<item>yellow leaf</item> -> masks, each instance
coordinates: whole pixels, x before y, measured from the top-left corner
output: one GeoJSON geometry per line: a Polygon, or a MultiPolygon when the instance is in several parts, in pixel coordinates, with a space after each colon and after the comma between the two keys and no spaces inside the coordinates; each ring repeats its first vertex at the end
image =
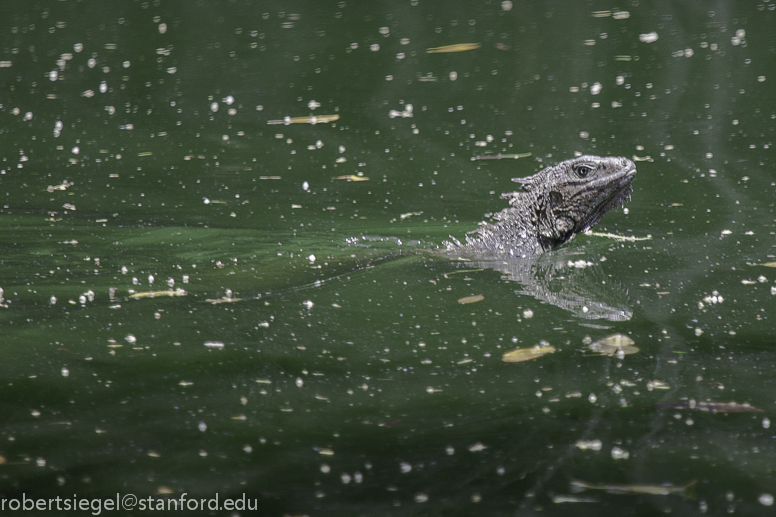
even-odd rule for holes
{"type": "Polygon", "coordinates": [[[153,298],[167,296],[173,297],[174,296],[184,296],[187,294],[185,290],[178,288],[174,290],[156,291],[141,292],[137,292],[130,294],[130,298],[136,299],[147,298],[153,298]]]}
{"type": "Polygon", "coordinates": [[[335,178],[335,179],[340,180],[345,180],[357,182],[362,181],[368,181],[369,177],[364,176],[350,175],[343,175],[335,178]]]}
{"type": "Polygon", "coordinates": [[[468,51],[473,50],[480,48],[480,43],[461,43],[426,49],[426,53],[451,53],[468,51]]]}
{"type": "Polygon", "coordinates": [[[535,359],[541,357],[546,354],[555,352],[557,349],[544,341],[545,345],[539,345],[529,348],[518,348],[504,353],[501,361],[511,363],[522,362],[535,359]]]}

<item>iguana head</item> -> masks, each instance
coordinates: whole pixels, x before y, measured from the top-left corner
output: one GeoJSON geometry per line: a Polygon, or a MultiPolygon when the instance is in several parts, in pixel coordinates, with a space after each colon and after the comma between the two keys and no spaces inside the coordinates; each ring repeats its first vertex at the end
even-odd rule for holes
{"type": "MultiPolygon", "coordinates": [[[[540,242],[545,250],[553,249],[578,234],[595,225],[607,211],[629,198],[632,190],[631,182],[636,172],[635,164],[629,159],[622,157],[604,157],[584,155],[547,168],[532,176],[524,178],[513,178],[514,181],[522,184],[522,189],[530,194],[534,199],[540,242]]],[[[520,203],[518,194],[509,202],[514,205],[520,203]]]]}

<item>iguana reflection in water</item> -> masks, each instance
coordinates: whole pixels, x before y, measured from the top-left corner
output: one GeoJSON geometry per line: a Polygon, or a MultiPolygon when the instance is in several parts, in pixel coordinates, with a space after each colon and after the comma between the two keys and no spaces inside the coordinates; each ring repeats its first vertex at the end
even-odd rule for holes
{"type": "Polygon", "coordinates": [[[495,223],[484,223],[477,229],[468,233],[465,244],[451,236],[439,253],[465,262],[466,267],[492,269],[503,273],[502,278],[520,283],[522,287],[517,292],[568,310],[585,319],[629,320],[633,313],[627,306],[627,296],[623,290],[605,282],[598,267],[587,268],[591,263],[577,261],[574,256],[560,251],[548,254],[544,252],[553,250],[598,223],[605,213],[630,197],[632,180],[636,172],[635,164],[625,157],[604,157],[585,155],[546,168],[530,177],[512,179],[522,185],[522,191],[502,194],[502,199],[508,199],[511,206],[494,215],[495,223]]]}
{"type": "Polygon", "coordinates": [[[600,265],[585,261],[583,267],[579,265],[579,251],[559,250],[555,252],[526,258],[510,258],[499,260],[464,261],[464,268],[483,269],[491,269],[502,273],[502,279],[518,283],[522,287],[514,292],[520,295],[525,295],[569,311],[581,318],[590,320],[601,319],[612,321],[628,321],[632,316],[632,311],[628,305],[627,291],[618,283],[605,276],[600,265]]]}

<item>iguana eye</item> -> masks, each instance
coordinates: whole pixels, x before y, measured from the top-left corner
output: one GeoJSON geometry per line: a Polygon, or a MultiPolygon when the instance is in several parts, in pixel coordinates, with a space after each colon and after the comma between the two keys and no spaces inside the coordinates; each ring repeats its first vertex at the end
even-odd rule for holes
{"type": "Polygon", "coordinates": [[[575,173],[579,176],[584,178],[585,177],[591,172],[594,170],[591,166],[585,165],[578,165],[574,167],[574,169],[575,173]]]}

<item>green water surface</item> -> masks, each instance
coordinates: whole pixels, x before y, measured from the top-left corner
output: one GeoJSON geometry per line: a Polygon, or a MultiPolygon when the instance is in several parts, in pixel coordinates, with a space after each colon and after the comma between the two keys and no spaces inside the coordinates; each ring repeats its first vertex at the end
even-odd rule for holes
{"type": "MultiPolygon", "coordinates": [[[[4,1],[0,3],[0,349],[0,500],[75,498],[248,498],[256,511],[219,507],[201,513],[217,515],[771,515],[775,490],[776,434],[770,424],[776,410],[775,160],[776,4],[752,2],[655,2],[401,1],[4,1]],[[510,178],[528,175],[577,153],[626,156],[638,162],[632,201],[606,215],[596,231],[634,239],[582,235],[538,262],[503,265],[452,260],[429,253],[451,234],[460,239],[484,217],[506,206],[499,194],[516,189],[510,178]],[[609,356],[591,353],[588,344],[616,333],[630,336],[639,352],[609,356]],[[502,363],[502,353],[545,340],[557,351],[524,363],[502,363]],[[479,48],[432,54],[427,49],[467,43],[479,48]],[[623,318],[594,317],[599,304],[619,310],[623,318]],[[556,300],[559,293],[578,302],[574,310],[556,300]],[[698,402],[713,402],[720,411],[698,411],[698,402]],[[574,481],[601,488],[577,492],[574,481]],[[497,153],[524,157],[476,160],[497,153]],[[317,124],[290,122],[315,115],[317,124]],[[654,494],[665,483],[676,493],[654,494]],[[475,304],[457,300],[482,294],[475,304]]],[[[117,515],[155,515],[141,506],[123,506],[117,515]]]]}

